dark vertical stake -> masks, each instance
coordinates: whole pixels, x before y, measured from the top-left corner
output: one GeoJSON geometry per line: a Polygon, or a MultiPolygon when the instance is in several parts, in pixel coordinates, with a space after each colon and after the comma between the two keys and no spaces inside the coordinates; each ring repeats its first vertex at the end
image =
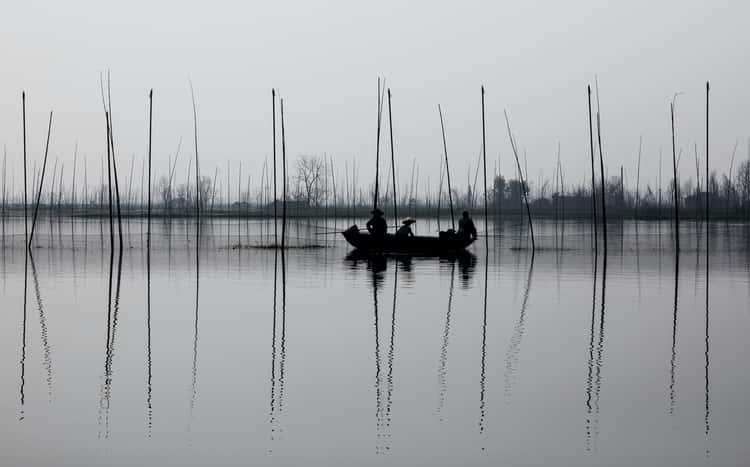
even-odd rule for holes
{"type": "Polygon", "coordinates": [[[109,144],[110,132],[110,123],[108,111],[105,111],[107,138],[106,145],[107,143],[107,154],[108,188],[108,203],[109,213],[110,235],[110,245],[111,251],[114,251],[114,231],[112,203],[112,181],[111,177],[112,173],[111,168],[110,143],[109,144]]]}
{"type": "Polygon", "coordinates": [[[707,253],[707,261],[708,259],[709,231],[710,212],[709,214],[710,183],[709,162],[709,94],[710,88],[708,80],[706,83],[706,175],[705,184],[706,198],[705,202],[706,216],[706,231],[707,253]]]}
{"type": "MultiPolygon", "coordinates": [[[[380,134],[382,114],[382,103],[383,95],[381,91],[381,85],[380,78],[378,78],[378,105],[377,109],[378,113],[377,120],[376,151],[376,162],[375,185],[374,194],[373,209],[376,209],[378,204],[379,180],[379,156],[380,134]]],[[[383,83],[383,88],[385,87],[385,83],[383,83]]]]}
{"type": "Polygon", "coordinates": [[[381,93],[380,88],[380,78],[378,78],[378,89],[377,93],[378,103],[377,110],[378,114],[377,121],[376,146],[376,164],[375,181],[374,196],[373,205],[373,209],[377,208],[378,195],[379,181],[379,148],[380,128],[381,120],[380,97],[381,93]]]}
{"type": "Polygon", "coordinates": [[[398,229],[397,201],[396,178],[396,173],[394,149],[393,134],[392,116],[391,99],[391,92],[388,88],[388,106],[390,141],[391,156],[392,176],[393,191],[394,223],[394,228],[398,229]]]}
{"type": "Polygon", "coordinates": [[[39,188],[32,221],[32,226],[30,234],[28,243],[28,247],[31,248],[38,211],[43,186],[44,176],[46,168],[50,135],[51,131],[52,118],[53,112],[51,111],[50,113],[47,138],[45,147],[45,151],[42,170],[39,184],[39,188]]]}
{"type": "Polygon", "coordinates": [[[449,198],[451,217],[452,224],[452,228],[455,232],[455,223],[451,189],[450,174],[448,162],[447,147],[445,135],[444,125],[441,107],[442,106],[438,105],[441,127],[444,150],[446,170],[447,182],[447,187],[449,198]]]}
{"type": "Polygon", "coordinates": [[[521,190],[524,200],[528,219],[532,245],[532,265],[535,252],[535,242],[532,219],[528,199],[528,195],[527,182],[524,178],[523,172],[520,165],[520,161],[514,139],[513,138],[509,123],[507,112],[504,112],[505,116],[508,134],[517,165],[518,172],[521,183],[521,190]]]}
{"type": "MultiPolygon", "coordinates": [[[[488,248],[488,237],[487,233],[488,229],[488,209],[487,186],[487,177],[486,154],[486,142],[485,119],[485,90],[483,85],[481,88],[482,127],[482,137],[483,159],[483,171],[484,193],[484,210],[485,232],[485,247],[488,248]]],[[[485,303],[485,311],[486,309],[486,301],[485,303]]]]}
{"type": "Polygon", "coordinates": [[[24,190],[24,220],[25,242],[25,248],[29,249],[28,234],[28,221],[27,180],[27,165],[26,142],[26,115],[25,92],[22,92],[22,117],[23,139],[23,156],[24,190]]]}
{"type": "Polygon", "coordinates": [[[671,127],[673,162],[673,196],[674,204],[675,226],[675,231],[676,251],[678,254],[680,249],[679,232],[679,184],[677,176],[677,165],[675,145],[674,120],[674,99],[670,105],[671,127]]]}
{"type": "MultiPolygon", "coordinates": [[[[201,207],[200,184],[200,175],[198,151],[197,124],[197,113],[195,100],[192,83],[190,85],[193,110],[194,124],[194,136],[195,158],[195,164],[196,172],[195,170],[196,184],[196,205],[197,225],[200,225],[201,207]]],[[[199,238],[199,232],[197,232],[197,238],[199,238]]]]}
{"type": "MultiPolygon", "coordinates": [[[[604,174],[603,153],[601,142],[600,113],[598,107],[596,116],[597,120],[597,132],[600,160],[601,198],[602,196],[602,213],[604,248],[605,261],[606,261],[607,249],[607,229],[606,206],[606,201],[605,186],[606,182],[604,174]]],[[[597,108],[598,106],[598,97],[597,99],[597,108]]]]}
{"type": "MultiPolygon", "coordinates": [[[[111,155],[112,169],[115,186],[115,197],[117,212],[119,243],[121,251],[123,247],[123,236],[121,214],[121,207],[119,191],[119,183],[118,179],[113,134],[112,125],[111,102],[109,104],[109,123],[108,127],[109,137],[109,143],[111,147],[111,155]]],[[[109,81],[108,83],[108,96],[109,94],[109,81]]]]}
{"type": "MultiPolygon", "coordinates": [[[[153,89],[151,89],[149,93],[149,130],[148,153],[148,185],[147,192],[148,196],[147,205],[147,256],[149,267],[150,265],[151,230],[152,202],[152,195],[151,191],[152,183],[152,107],[153,89]]],[[[149,273],[150,275],[150,268],[149,273]]]]}
{"type": "MultiPolygon", "coordinates": [[[[638,217],[638,211],[640,204],[640,193],[639,189],[640,183],[640,171],[642,148],[642,135],[639,140],[639,147],[637,168],[636,181],[636,197],[635,214],[636,220],[638,217]]],[[[699,187],[700,181],[698,178],[697,183],[699,187]]]]}
{"type": "MultiPolygon", "coordinates": [[[[282,237],[281,241],[282,249],[283,250],[285,246],[286,222],[286,214],[287,182],[286,157],[285,156],[285,136],[284,121],[283,98],[280,101],[281,120],[282,142],[282,178],[283,176],[282,185],[283,194],[282,205],[282,237]]],[[[284,259],[282,252],[282,263],[284,259]]]]}

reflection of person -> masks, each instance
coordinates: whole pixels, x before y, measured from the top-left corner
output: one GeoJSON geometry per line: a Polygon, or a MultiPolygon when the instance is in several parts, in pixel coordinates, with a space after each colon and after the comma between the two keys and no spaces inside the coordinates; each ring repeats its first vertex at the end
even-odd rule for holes
{"type": "Polygon", "coordinates": [[[412,237],[414,236],[413,232],[410,227],[410,225],[416,222],[414,219],[408,218],[404,220],[403,219],[402,224],[403,224],[396,233],[396,237],[412,237]]]}
{"type": "Polygon", "coordinates": [[[462,217],[459,221],[459,227],[458,234],[467,236],[471,238],[472,240],[476,240],[477,236],[477,231],[472,220],[469,216],[468,211],[463,211],[462,217]]]}
{"type": "Polygon", "coordinates": [[[384,213],[380,209],[376,208],[370,213],[374,216],[366,223],[366,227],[369,233],[375,237],[382,238],[386,237],[387,229],[387,225],[385,220],[383,217],[384,213]]]}

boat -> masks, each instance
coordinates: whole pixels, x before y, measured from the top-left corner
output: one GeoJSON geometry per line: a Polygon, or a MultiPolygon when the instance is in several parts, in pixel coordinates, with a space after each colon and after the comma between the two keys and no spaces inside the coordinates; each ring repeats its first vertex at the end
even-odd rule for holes
{"type": "Polygon", "coordinates": [[[452,231],[440,232],[438,237],[420,236],[399,237],[394,234],[388,234],[382,239],[376,239],[368,232],[361,231],[357,225],[353,225],[348,229],[341,233],[350,245],[363,252],[408,254],[420,256],[437,256],[455,254],[464,252],[467,247],[473,243],[474,239],[469,236],[456,233],[452,231]]]}

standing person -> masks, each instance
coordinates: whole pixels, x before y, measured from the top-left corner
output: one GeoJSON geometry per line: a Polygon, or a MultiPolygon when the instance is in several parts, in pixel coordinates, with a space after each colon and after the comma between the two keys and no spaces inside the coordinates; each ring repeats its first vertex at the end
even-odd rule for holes
{"type": "Polygon", "coordinates": [[[469,215],[468,211],[463,211],[462,217],[459,221],[459,227],[458,234],[467,236],[471,238],[472,240],[476,240],[477,236],[477,231],[473,222],[469,215]]]}
{"type": "Polygon", "coordinates": [[[380,209],[376,208],[370,213],[374,216],[366,223],[366,227],[369,233],[374,237],[381,239],[385,238],[387,231],[387,224],[383,216],[384,214],[380,209]]]}

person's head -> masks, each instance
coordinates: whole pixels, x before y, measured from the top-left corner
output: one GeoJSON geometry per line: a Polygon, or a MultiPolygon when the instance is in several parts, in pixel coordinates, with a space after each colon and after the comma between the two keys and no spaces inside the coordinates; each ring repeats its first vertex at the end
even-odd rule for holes
{"type": "Polygon", "coordinates": [[[468,218],[469,216],[469,212],[467,211],[463,211],[462,215],[464,218],[468,218]]]}
{"type": "Polygon", "coordinates": [[[378,208],[376,208],[370,212],[375,217],[380,217],[384,215],[384,213],[378,208]]]}

